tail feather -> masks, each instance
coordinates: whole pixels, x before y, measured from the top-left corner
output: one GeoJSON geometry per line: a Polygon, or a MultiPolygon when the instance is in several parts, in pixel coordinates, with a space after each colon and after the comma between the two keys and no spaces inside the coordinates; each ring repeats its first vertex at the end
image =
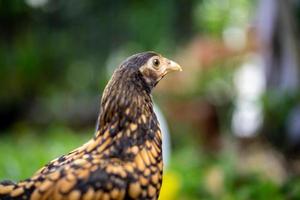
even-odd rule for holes
{"type": "Polygon", "coordinates": [[[0,181],[0,185],[14,185],[15,183],[13,181],[9,180],[2,180],[4,181],[0,181]]]}
{"type": "Polygon", "coordinates": [[[16,186],[17,185],[13,182],[9,180],[3,180],[5,181],[1,181],[0,184],[0,195],[7,194],[11,192],[16,186]]]}
{"type": "Polygon", "coordinates": [[[21,198],[22,197],[24,199],[28,199],[27,197],[25,188],[20,186],[17,184],[9,180],[5,180],[0,182],[0,200],[16,200],[21,198]]]}
{"type": "Polygon", "coordinates": [[[9,194],[15,189],[16,185],[15,183],[9,180],[5,180],[0,182],[0,200],[6,200],[13,199],[9,197],[9,194]]]}

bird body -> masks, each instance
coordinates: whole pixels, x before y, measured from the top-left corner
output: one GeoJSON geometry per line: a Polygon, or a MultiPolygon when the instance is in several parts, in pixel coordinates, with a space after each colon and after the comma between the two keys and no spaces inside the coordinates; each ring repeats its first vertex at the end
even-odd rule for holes
{"type": "Polygon", "coordinates": [[[67,199],[74,200],[142,199],[158,199],[162,178],[163,163],[162,156],[162,140],[159,124],[153,109],[151,91],[157,83],[167,72],[181,69],[177,64],[153,52],[145,52],[131,56],[117,68],[103,93],[98,120],[96,135],[84,145],[50,162],[28,179],[16,183],[5,181],[0,183],[0,200],[26,199],[31,200],[63,200],[67,199]],[[161,66],[156,69],[157,60],[161,66]]]}

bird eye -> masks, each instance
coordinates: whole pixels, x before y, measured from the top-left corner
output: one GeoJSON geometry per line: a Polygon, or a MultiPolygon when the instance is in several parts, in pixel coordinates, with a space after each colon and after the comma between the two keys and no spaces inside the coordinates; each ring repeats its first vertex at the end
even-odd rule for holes
{"type": "Polygon", "coordinates": [[[153,65],[156,67],[158,67],[160,63],[161,62],[157,59],[154,59],[153,61],[153,65]]]}

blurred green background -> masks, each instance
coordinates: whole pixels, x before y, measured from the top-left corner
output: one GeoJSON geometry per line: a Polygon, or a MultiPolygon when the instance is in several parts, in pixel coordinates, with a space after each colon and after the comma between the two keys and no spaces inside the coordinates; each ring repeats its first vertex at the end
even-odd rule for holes
{"type": "Polygon", "coordinates": [[[164,78],[154,92],[154,100],[165,116],[170,132],[171,152],[168,165],[165,171],[161,200],[218,199],[230,200],[271,199],[300,199],[300,162],[299,158],[300,140],[300,115],[299,96],[300,76],[299,49],[300,1],[240,0],[170,0],[160,1],[114,0],[88,1],[78,0],[68,1],[46,0],[0,0],[0,180],[6,179],[19,180],[30,176],[45,163],[81,145],[93,136],[102,91],[113,70],[123,59],[137,52],[153,50],[175,60],[183,66],[184,71],[164,78]]]}

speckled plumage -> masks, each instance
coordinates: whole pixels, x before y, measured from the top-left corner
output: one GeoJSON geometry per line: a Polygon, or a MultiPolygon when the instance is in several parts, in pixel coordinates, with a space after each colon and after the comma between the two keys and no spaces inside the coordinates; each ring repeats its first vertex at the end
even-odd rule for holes
{"type": "Polygon", "coordinates": [[[50,162],[37,172],[30,178],[18,183],[13,183],[7,181],[0,183],[0,200],[24,199],[33,200],[66,200],[64,199],[76,200],[137,199],[157,199],[162,182],[162,171],[163,167],[162,156],[162,148],[161,133],[158,122],[152,107],[151,90],[164,75],[155,75],[153,72],[149,77],[149,67],[145,70],[141,70],[142,66],[149,65],[149,59],[159,54],[151,52],[146,52],[132,56],[122,63],[116,70],[104,91],[101,103],[96,134],[92,139],[82,146],[50,162]]]}

